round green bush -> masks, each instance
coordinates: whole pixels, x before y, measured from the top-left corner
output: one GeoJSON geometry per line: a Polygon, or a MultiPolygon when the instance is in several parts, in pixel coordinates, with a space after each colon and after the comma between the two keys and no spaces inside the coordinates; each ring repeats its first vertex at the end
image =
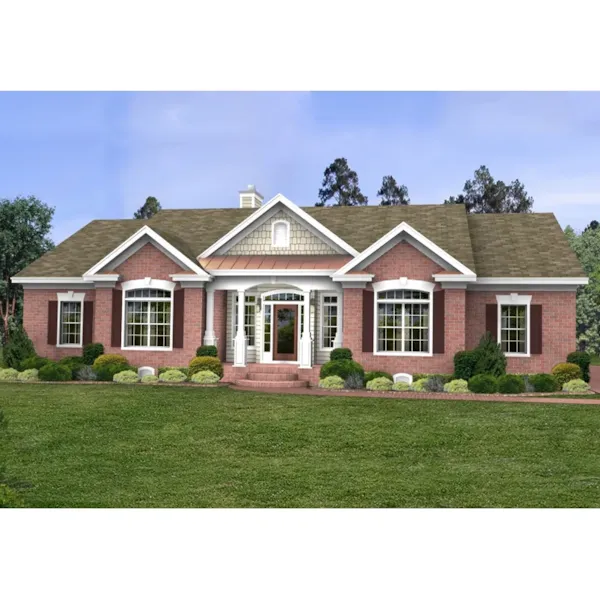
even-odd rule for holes
{"type": "Polygon", "coordinates": [[[187,377],[181,371],[175,370],[169,370],[159,375],[159,382],[180,383],[186,381],[187,377]]]}
{"type": "Polygon", "coordinates": [[[68,381],[72,380],[72,370],[68,366],[55,363],[48,363],[41,368],[38,373],[39,379],[43,381],[68,381]]]}
{"type": "Polygon", "coordinates": [[[6,484],[0,483],[0,508],[20,508],[24,507],[24,503],[21,497],[18,492],[6,484]]]}
{"type": "Polygon", "coordinates": [[[131,384],[139,382],[139,377],[137,372],[130,370],[126,370],[116,373],[113,377],[113,381],[117,383],[126,384],[131,384]]]}
{"type": "Polygon", "coordinates": [[[336,375],[332,375],[319,379],[319,387],[326,389],[344,389],[344,380],[340,377],[336,375]]]}
{"type": "Polygon", "coordinates": [[[47,358],[37,356],[33,356],[27,358],[22,361],[20,366],[21,370],[37,369],[38,370],[46,364],[53,361],[47,358]]]}
{"type": "Polygon", "coordinates": [[[497,382],[498,386],[498,391],[503,394],[520,394],[525,392],[525,381],[523,377],[515,374],[506,374],[499,377],[497,382]]]}
{"type": "Polygon", "coordinates": [[[474,393],[490,394],[497,393],[498,389],[498,384],[495,376],[484,374],[480,374],[472,377],[468,382],[468,390],[474,393]]]}
{"type": "Polygon", "coordinates": [[[12,368],[7,368],[5,369],[0,369],[0,381],[17,381],[18,377],[18,373],[19,374],[17,370],[12,368]]]}
{"type": "Polygon", "coordinates": [[[391,391],[393,383],[392,381],[385,377],[381,377],[370,380],[366,384],[366,389],[373,391],[391,391]]]}
{"type": "Polygon", "coordinates": [[[468,383],[465,379],[456,379],[444,385],[444,392],[458,394],[469,393],[468,383]]]}
{"type": "Polygon", "coordinates": [[[403,381],[400,381],[393,383],[392,388],[393,391],[403,392],[408,391],[410,390],[410,386],[407,382],[403,381]]]}
{"type": "Polygon", "coordinates": [[[103,354],[94,359],[93,367],[98,369],[109,365],[122,365],[129,366],[127,359],[123,356],[118,354],[103,354]]]}
{"type": "Polygon", "coordinates": [[[590,390],[589,384],[581,379],[574,379],[565,383],[562,388],[562,391],[570,393],[577,393],[586,392],[590,390]]]}
{"type": "Polygon", "coordinates": [[[218,357],[218,351],[216,346],[212,345],[204,345],[198,347],[196,351],[196,357],[205,356],[218,357]]]}
{"type": "Polygon", "coordinates": [[[221,379],[224,373],[221,361],[217,358],[209,356],[194,357],[190,362],[188,372],[189,377],[200,371],[210,371],[216,374],[221,379]]]}
{"type": "Polygon", "coordinates": [[[219,376],[211,371],[200,371],[192,375],[191,380],[193,383],[202,384],[215,384],[219,382],[219,376]]]}
{"type": "Polygon", "coordinates": [[[330,361],[339,360],[352,360],[353,356],[352,351],[348,348],[334,348],[330,354],[330,361]]]}
{"type": "Polygon", "coordinates": [[[535,392],[543,393],[547,393],[554,392],[560,389],[557,380],[553,375],[545,373],[537,374],[528,376],[529,383],[532,385],[535,392]]]}
{"type": "Polygon", "coordinates": [[[163,373],[170,370],[177,370],[181,372],[187,376],[185,377],[189,377],[189,367],[182,367],[168,366],[166,367],[159,367],[158,370],[158,376],[163,373]]]}
{"type": "MultiPolygon", "coordinates": [[[[92,371],[98,381],[107,381],[112,382],[115,375],[120,372],[123,371],[131,370],[131,367],[127,364],[118,364],[108,364],[98,367],[92,367],[92,371]]],[[[76,372],[81,373],[83,369],[83,367],[76,372]]]]}
{"type": "Polygon", "coordinates": [[[39,373],[38,369],[32,368],[33,369],[28,369],[18,374],[18,381],[24,382],[39,381],[39,373]]]}
{"type": "Polygon", "coordinates": [[[347,359],[339,359],[337,360],[331,360],[321,366],[320,374],[320,378],[324,378],[335,375],[340,377],[345,381],[351,374],[358,373],[364,380],[365,374],[363,367],[357,362],[347,359]]]}
{"type": "Polygon", "coordinates": [[[83,357],[79,356],[68,356],[64,357],[58,361],[58,364],[66,366],[71,370],[72,374],[72,379],[75,379],[75,374],[81,367],[86,366],[84,362],[83,357]]]}
{"type": "Polygon", "coordinates": [[[393,376],[390,374],[386,372],[380,371],[369,371],[365,373],[364,379],[365,383],[377,378],[384,377],[388,379],[393,382],[393,376]]]}
{"type": "Polygon", "coordinates": [[[590,382],[590,370],[591,356],[586,352],[571,352],[567,357],[567,362],[570,363],[577,364],[581,368],[582,374],[582,379],[586,382],[590,382]]]}
{"type": "Polygon", "coordinates": [[[413,379],[413,383],[410,387],[411,390],[417,392],[426,392],[426,384],[427,380],[426,378],[424,379],[419,379],[415,381],[413,379]]]}
{"type": "Polygon", "coordinates": [[[104,348],[103,344],[99,343],[91,343],[86,345],[83,349],[82,355],[84,364],[89,365],[93,365],[96,359],[100,356],[104,354],[104,348]]]}
{"type": "Polygon", "coordinates": [[[557,380],[559,386],[562,388],[566,382],[576,379],[582,379],[582,370],[578,365],[571,363],[558,363],[552,368],[551,372],[557,380]]]}
{"type": "Polygon", "coordinates": [[[155,375],[144,375],[141,379],[141,383],[146,384],[155,384],[159,382],[159,378],[155,375]]]}

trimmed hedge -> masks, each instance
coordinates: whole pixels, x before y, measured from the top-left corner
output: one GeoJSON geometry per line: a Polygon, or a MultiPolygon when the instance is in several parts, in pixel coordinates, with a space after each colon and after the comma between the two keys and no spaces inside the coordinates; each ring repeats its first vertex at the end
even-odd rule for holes
{"type": "Polygon", "coordinates": [[[532,385],[535,392],[544,393],[554,392],[560,389],[557,379],[553,375],[545,373],[541,373],[528,376],[528,382],[532,385]]]}
{"type": "Polygon", "coordinates": [[[158,376],[159,376],[163,373],[170,370],[177,370],[181,372],[186,375],[187,378],[189,375],[189,367],[159,367],[158,370],[158,376]]]}
{"type": "Polygon", "coordinates": [[[211,371],[200,371],[192,375],[191,380],[194,383],[207,385],[210,384],[214,384],[218,383],[220,379],[216,374],[211,371]]]}
{"type": "Polygon", "coordinates": [[[515,374],[506,374],[499,377],[497,382],[498,386],[498,392],[505,394],[519,394],[525,392],[525,382],[523,377],[515,374]]]}
{"type": "Polygon", "coordinates": [[[319,387],[326,389],[344,389],[344,380],[340,377],[336,375],[331,375],[333,376],[329,376],[319,379],[319,387]]]}
{"type": "Polygon", "coordinates": [[[469,392],[468,383],[465,379],[456,379],[449,382],[444,385],[444,392],[458,394],[467,393],[469,392]]]}
{"type": "Polygon", "coordinates": [[[218,357],[218,351],[216,345],[202,345],[197,348],[196,353],[196,357],[207,356],[214,357],[218,357]]]}
{"type": "Polygon", "coordinates": [[[469,380],[474,374],[475,366],[477,359],[477,355],[475,350],[458,351],[454,356],[454,378],[457,380],[469,380]]]}
{"type": "Polygon", "coordinates": [[[582,373],[581,369],[578,365],[571,363],[559,363],[553,367],[551,372],[556,379],[561,388],[569,381],[576,379],[582,379],[582,373]]]}
{"type": "Polygon", "coordinates": [[[104,367],[108,365],[124,365],[129,366],[127,359],[123,356],[118,354],[104,354],[97,357],[92,365],[96,368],[104,367]]]}
{"type": "Polygon", "coordinates": [[[138,383],[140,379],[137,372],[129,370],[125,370],[118,373],[113,376],[113,380],[115,383],[126,384],[131,384],[138,383]]]}
{"type": "Polygon", "coordinates": [[[368,390],[375,391],[391,391],[393,383],[392,381],[385,377],[378,377],[367,382],[366,387],[368,390]]]}
{"type": "Polygon", "coordinates": [[[386,372],[380,371],[369,371],[365,373],[364,379],[365,383],[367,383],[377,378],[383,377],[393,382],[393,376],[390,374],[386,372]]]}
{"type": "Polygon", "coordinates": [[[175,370],[169,370],[159,375],[159,382],[180,383],[186,381],[187,377],[181,371],[175,370]]]}
{"type": "Polygon", "coordinates": [[[55,363],[49,363],[40,368],[38,375],[40,380],[45,381],[68,381],[72,380],[72,370],[67,365],[55,363]]]}
{"type": "Polygon", "coordinates": [[[580,368],[582,372],[582,378],[584,381],[589,383],[590,379],[590,368],[591,356],[586,352],[571,352],[567,357],[567,363],[577,364],[580,368]]]}
{"type": "Polygon", "coordinates": [[[341,377],[343,381],[348,378],[351,374],[359,374],[364,380],[365,374],[363,367],[358,363],[352,360],[346,359],[339,359],[335,360],[331,360],[321,366],[320,373],[320,379],[335,375],[341,377]]]}
{"type": "Polygon", "coordinates": [[[352,351],[348,348],[334,348],[330,353],[330,360],[352,360],[353,356],[352,351]]]}
{"type": "Polygon", "coordinates": [[[189,364],[188,375],[190,378],[196,373],[200,371],[210,371],[216,374],[221,379],[224,373],[221,361],[217,358],[209,356],[200,356],[202,357],[197,357],[191,360],[189,364]]]}
{"type": "Polygon", "coordinates": [[[497,393],[498,387],[497,379],[493,375],[485,374],[479,374],[473,376],[468,382],[468,388],[470,392],[477,393],[490,394],[497,393]]]}
{"type": "Polygon", "coordinates": [[[82,356],[84,364],[89,365],[93,365],[96,359],[100,356],[104,354],[104,348],[103,344],[99,343],[91,343],[86,345],[83,349],[82,356]]]}

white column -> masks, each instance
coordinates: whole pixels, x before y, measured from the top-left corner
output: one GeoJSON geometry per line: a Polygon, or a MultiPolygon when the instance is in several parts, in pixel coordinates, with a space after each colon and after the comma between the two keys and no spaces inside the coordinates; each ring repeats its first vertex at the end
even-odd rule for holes
{"type": "Polygon", "coordinates": [[[337,311],[337,326],[336,333],[333,344],[334,348],[338,348],[342,347],[343,325],[343,294],[338,294],[337,311]]]}
{"type": "Polygon", "coordinates": [[[234,366],[239,367],[246,367],[246,339],[244,322],[245,310],[245,290],[242,289],[238,291],[237,333],[234,340],[234,366]]]}
{"type": "Polygon", "coordinates": [[[216,345],[217,340],[216,339],[214,329],[214,289],[207,289],[206,294],[206,326],[204,338],[204,345],[216,345]]]}
{"type": "Polygon", "coordinates": [[[304,311],[303,328],[300,341],[300,363],[299,368],[312,368],[312,341],[310,331],[310,301],[311,291],[304,291],[304,311]]]}

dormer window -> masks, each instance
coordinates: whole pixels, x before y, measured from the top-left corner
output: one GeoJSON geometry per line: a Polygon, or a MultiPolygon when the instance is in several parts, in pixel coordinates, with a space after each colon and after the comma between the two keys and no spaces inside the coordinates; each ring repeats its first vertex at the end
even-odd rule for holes
{"type": "Polygon", "coordinates": [[[285,248],[289,247],[290,242],[289,238],[289,234],[290,226],[288,221],[284,221],[280,220],[273,223],[272,236],[272,247],[285,248]]]}

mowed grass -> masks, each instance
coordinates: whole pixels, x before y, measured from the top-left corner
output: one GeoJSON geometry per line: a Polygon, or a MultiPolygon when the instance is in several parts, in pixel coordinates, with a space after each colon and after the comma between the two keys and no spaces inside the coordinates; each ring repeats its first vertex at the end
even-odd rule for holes
{"type": "Polygon", "coordinates": [[[410,400],[343,397],[264,395],[221,388],[159,387],[102,385],[96,386],[0,384],[0,404],[8,420],[8,474],[27,486],[22,489],[28,506],[40,507],[553,507],[600,506],[600,406],[556,405],[410,400]]]}

